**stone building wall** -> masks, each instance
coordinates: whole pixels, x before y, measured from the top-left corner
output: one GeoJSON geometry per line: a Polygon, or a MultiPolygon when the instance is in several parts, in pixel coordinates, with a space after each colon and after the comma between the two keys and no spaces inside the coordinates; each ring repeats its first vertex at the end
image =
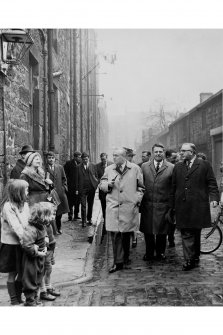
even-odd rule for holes
{"type": "MultiPolygon", "coordinates": [[[[82,78],[95,61],[95,43],[89,42],[95,38],[93,30],[79,29],[53,29],[53,78],[54,100],[53,109],[55,117],[54,131],[55,139],[55,152],[60,163],[64,164],[66,160],[71,158],[75,150],[91,152],[92,157],[96,157],[96,142],[101,140],[95,134],[97,118],[95,117],[97,109],[97,101],[96,97],[89,98],[89,110],[87,103],[87,94],[96,94],[95,70],[89,76],[89,89],[87,93],[87,80],[82,78]]],[[[46,62],[46,75],[44,79],[43,45],[41,37],[45,37],[46,41],[47,61],[49,52],[47,41],[47,29],[30,29],[29,32],[33,39],[34,43],[20,65],[8,67],[7,75],[0,71],[0,199],[3,187],[9,176],[11,170],[19,157],[19,151],[24,144],[30,144],[44,156],[44,150],[48,150],[50,137],[49,112],[48,71],[48,66],[46,62]],[[46,100],[47,112],[44,120],[44,83],[46,83],[46,100]]]]}

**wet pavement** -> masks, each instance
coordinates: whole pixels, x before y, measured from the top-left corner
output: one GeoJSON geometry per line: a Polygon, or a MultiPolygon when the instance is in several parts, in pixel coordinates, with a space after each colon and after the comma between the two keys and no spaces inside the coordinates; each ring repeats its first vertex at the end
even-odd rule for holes
{"type": "Polygon", "coordinates": [[[111,241],[108,234],[103,244],[98,246],[94,266],[93,278],[90,282],[66,288],[62,291],[62,296],[49,305],[56,306],[223,306],[223,246],[214,254],[206,255],[202,255],[199,267],[187,272],[182,271],[182,264],[183,260],[180,233],[176,231],[176,247],[166,250],[167,259],[163,261],[146,262],[142,260],[145,248],[142,234],[138,233],[138,245],[136,249],[131,249],[131,256],[132,262],[131,269],[122,270],[112,274],[107,273],[113,262],[112,255],[111,241]]]}
{"type": "MultiPolygon", "coordinates": [[[[89,229],[83,230],[80,222],[67,222],[63,224],[64,233],[58,239],[56,254],[56,264],[53,269],[52,281],[61,291],[61,295],[53,302],[44,302],[44,306],[223,306],[223,244],[214,254],[201,255],[199,267],[187,272],[182,271],[183,258],[180,234],[177,230],[175,234],[175,248],[167,248],[166,254],[167,258],[163,261],[146,262],[142,260],[145,250],[143,235],[138,232],[138,244],[136,248],[131,250],[130,257],[132,261],[131,268],[122,270],[109,275],[108,271],[113,263],[111,239],[109,232],[101,244],[100,204],[97,198],[94,210],[94,220],[98,221],[97,226],[98,228],[91,245],[87,241],[87,237],[92,233],[92,229],[96,231],[96,226],[89,229]]],[[[0,279],[0,306],[9,305],[6,289],[2,284],[0,279]]]]}

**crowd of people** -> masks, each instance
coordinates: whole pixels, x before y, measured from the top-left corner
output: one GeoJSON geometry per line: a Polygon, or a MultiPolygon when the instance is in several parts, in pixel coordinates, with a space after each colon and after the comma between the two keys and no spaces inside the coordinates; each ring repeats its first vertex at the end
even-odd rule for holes
{"type": "Polygon", "coordinates": [[[51,279],[52,267],[55,263],[54,254],[56,242],[55,236],[63,234],[61,216],[67,213],[69,221],[81,220],[82,228],[93,225],[92,214],[96,189],[98,188],[104,222],[102,236],[109,232],[112,242],[114,262],[108,273],[112,273],[130,267],[130,245],[132,239],[132,248],[137,247],[137,231],[144,233],[145,247],[144,261],[158,261],[166,259],[166,245],[168,240],[170,247],[175,247],[174,235],[176,227],[181,232],[183,251],[185,261],[182,267],[182,271],[187,271],[199,266],[201,229],[210,226],[211,221],[210,212],[210,206],[217,207],[219,200],[219,191],[212,168],[204,153],[196,153],[196,146],[191,143],[184,143],[178,153],[172,150],[166,150],[162,144],[157,143],[152,146],[152,153],[148,151],[142,151],[142,162],[137,165],[134,161],[134,153],[132,149],[123,147],[115,149],[113,153],[113,162],[109,161],[107,153],[100,153],[100,163],[96,164],[91,163],[88,153],[75,151],[72,159],[66,162],[64,166],[56,163],[56,154],[50,151],[46,154],[44,165],[41,155],[29,145],[25,145],[20,152],[21,157],[11,172],[9,181],[6,185],[0,209],[1,219],[0,272],[8,273],[7,286],[10,299],[12,305],[36,306],[41,305],[41,300],[53,301],[61,293],[52,286],[51,279]],[[22,298],[22,291],[25,297],[25,303],[22,298]]]}

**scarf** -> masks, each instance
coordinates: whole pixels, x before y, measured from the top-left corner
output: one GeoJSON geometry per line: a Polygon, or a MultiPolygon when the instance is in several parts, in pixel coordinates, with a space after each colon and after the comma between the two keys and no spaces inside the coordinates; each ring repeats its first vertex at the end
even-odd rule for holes
{"type": "Polygon", "coordinates": [[[44,179],[45,179],[43,173],[38,170],[37,172],[31,168],[26,166],[22,172],[22,174],[25,174],[26,175],[31,179],[42,185],[46,186],[44,179]]]}

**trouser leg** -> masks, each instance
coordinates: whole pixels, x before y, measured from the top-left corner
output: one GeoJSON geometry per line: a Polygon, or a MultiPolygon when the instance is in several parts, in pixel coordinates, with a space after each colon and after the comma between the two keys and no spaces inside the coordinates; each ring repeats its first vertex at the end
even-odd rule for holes
{"type": "Polygon", "coordinates": [[[94,204],[95,190],[94,188],[93,188],[89,190],[87,198],[88,207],[87,216],[87,220],[90,221],[91,221],[92,217],[93,205],[94,204]]]}
{"type": "Polygon", "coordinates": [[[72,218],[73,214],[74,199],[74,195],[69,193],[68,192],[68,197],[67,195],[68,200],[69,210],[68,217],[71,218],[72,218]]]}
{"type": "Polygon", "coordinates": [[[175,237],[174,236],[175,231],[176,227],[176,226],[175,224],[171,224],[169,225],[168,240],[169,244],[172,245],[174,244],[175,237]]]}
{"type": "Polygon", "coordinates": [[[106,207],[106,198],[105,197],[101,197],[100,199],[102,211],[104,221],[105,223],[105,219],[106,207]]]}
{"type": "Polygon", "coordinates": [[[111,232],[111,237],[113,249],[114,264],[119,264],[123,263],[124,259],[124,253],[122,241],[122,236],[120,232],[111,232]]]}
{"type": "Polygon", "coordinates": [[[80,197],[79,195],[75,195],[74,206],[75,207],[74,210],[74,217],[77,218],[79,214],[80,201],[80,197]]]}
{"type": "Polygon", "coordinates": [[[154,234],[144,234],[145,241],[146,247],[146,253],[147,257],[152,257],[154,256],[155,246],[155,238],[154,234]]]}
{"type": "Polygon", "coordinates": [[[124,254],[124,262],[127,262],[129,260],[130,246],[130,239],[132,232],[124,232],[126,233],[122,233],[122,243],[124,254]]]}
{"type": "Polygon", "coordinates": [[[81,206],[81,211],[82,223],[85,223],[86,221],[86,209],[87,195],[86,191],[83,191],[80,196],[81,206]]]}
{"type": "Polygon", "coordinates": [[[102,209],[102,213],[104,221],[103,226],[102,235],[105,235],[106,233],[106,196],[100,196],[101,207],[102,209]]]}
{"type": "Polygon", "coordinates": [[[166,246],[166,234],[157,234],[156,237],[156,255],[158,256],[162,254],[165,254],[166,246]]]}
{"type": "Polygon", "coordinates": [[[62,214],[60,215],[56,215],[56,224],[58,232],[60,229],[61,231],[61,222],[62,214]]]}
{"type": "Polygon", "coordinates": [[[183,251],[184,257],[186,261],[193,261],[195,258],[196,251],[195,244],[195,233],[194,229],[181,229],[181,235],[182,239],[183,251]]]}
{"type": "Polygon", "coordinates": [[[200,243],[201,233],[201,229],[195,229],[195,259],[199,259],[200,255],[200,243]]]}

